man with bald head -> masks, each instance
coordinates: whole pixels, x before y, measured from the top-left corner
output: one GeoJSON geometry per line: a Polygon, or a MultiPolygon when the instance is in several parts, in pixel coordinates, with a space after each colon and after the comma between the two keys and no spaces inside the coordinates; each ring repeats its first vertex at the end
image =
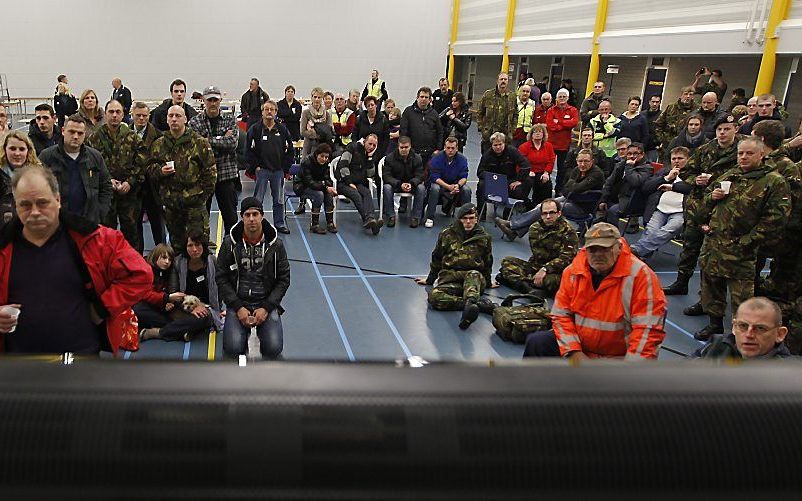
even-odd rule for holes
{"type": "Polygon", "coordinates": [[[548,92],[543,92],[540,97],[540,103],[537,107],[536,105],[533,118],[533,125],[539,123],[546,124],[546,114],[553,104],[553,98],[552,94],[548,92]]]}
{"type": "Polygon", "coordinates": [[[705,138],[709,140],[716,137],[715,127],[719,119],[728,115],[727,111],[720,107],[716,92],[707,92],[702,97],[700,108],[695,112],[703,118],[702,130],[705,138]]]}
{"type": "Polygon", "coordinates": [[[209,236],[209,213],[206,208],[206,201],[214,193],[217,177],[215,158],[209,141],[194,131],[187,127],[187,117],[183,107],[178,105],[172,105],[167,112],[168,131],[152,143],[150,173],[157,181],[165,209],[166,226],[170,234],[170,242],[177,253],[183,250],[187,239],[186,235],[194,230],[205,232],[209,236]]]}
{"type": "Polygon", "coordinates": [[[123,106],[124,114],[123,121],[129,125],[131,122],[130,110],[132,105],[132,96],[130,91],[127,87],[123,86],[122,82],[120,78],[114,78],[112,81],[113,92],[111,98],[111,100],[119,102],[123,106]]]}

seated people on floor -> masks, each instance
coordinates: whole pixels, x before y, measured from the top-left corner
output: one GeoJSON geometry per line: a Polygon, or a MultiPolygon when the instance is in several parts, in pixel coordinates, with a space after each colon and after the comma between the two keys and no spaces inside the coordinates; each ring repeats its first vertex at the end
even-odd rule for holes
{"type": "MultiPolygon", "coordinates": [[[[196,335],[209,331],[213,318],[207,306],[210,294],[207,290],[204,294],[196,284],[208,287],[207,273],[192,272],[194,284],[187,284],[187,258],[183,257],[183,288],[179,287],[179,274],[176,268],[176,262],[173,249],[165,244],[157,244],[146,258],[154,273],[154,280],[152,289],[143,300],[133,307],[139,321],[140,340],[161,339],[167,341],[189,341],[196,335]],[[188,301],[186,309],[183,304],[186,295],[193,295],[201,301],[195,304],[188,301]],[[192,285],[189,292],[186,285],[192,285]]],[[[186,253],[202,255],[203,251],[202,244],[195,242],[192,237],[201,239],[202,233],[195,232],[188,238],[186,253]]],[[[202,272],[206,270],[205,266],[198,269],[202,272]]],[[[214,288],[216,294],[216,284],[214,288]]]]}
{"type": "Polygon", "coordinates": [[[480,298],[483,290],[488,287],[498,287],[490,280],[493,262],[491,237],[478,222],[476,206],[470,203],[462,206],[456,211],[457,220],[441,232],[432,254],[429,274],[426,279],[419,278],[414,281],[420,285],[429,285],[434,287],[429,291],[428,303],[436,310],[463,310],[459,325],[460,329],[467,329],[478,317],[480,311],[491,312],[493,305],[489,300],[480,298]]]}
{"type": "Polygon", "coordinates": [[[283,331],[280,315],[284,312],[281,302],[290,285],[290,269],[286,251],[273,225],[264,217],[261,203],[255,197],[247,197],[241,203],[241,219],[224,239],[218,254],[216,273],[216,280],[220,296],[227,309],[223,330],[223,352],[231,358],[247,354],[248,338],[252,328],[256,329],[262,357],[266,359],[277,359],[283,351],[283,331]]]}
{"type": "Polygon", "coordinates": [[[491,146],[482,156],[477,169],[478,184],[477,189],[477,205],[481,210],[487,199],[485,189],[485,173],[502,174],[506,176],[508,184],[508,197],[520,200],[526,200],[531,189],[531,182],[529,175],[531,166],[526,158],[521,154],[519,150],[505,143],[505,135],[500,132],[495,132],[490,137],[491,146]]]}
{"type": "Polygon", "coordinates": [[[630,247],[632,252],[638,258],[648,258],[655,251],[679,235],[683,226],[683,207],[685,195],[691,192],[692,186],[684,182],[679,176],[688,161],[689,155],[688,149],[684,147],[676,147],[671,152],[671,165],[666,166],[644,183],[642,190],[648,197],[644,214],[644,219],[646,223],[646,230],[638,241],[630,247]]]}
{"type": "Polygon", "coordinates": [[[434,156],[430,162],[429,177],[429,190],[426,214],[425,227],[430,228],[434,225],[435,212],[437,205],[442,204],[442,210],[444,214],[449,214],[452,207],[458,207],[470,202],[472,193],[470,188],[466,185],[469,172],[467,157],[458,152],[458,140],[454,137],[450,137],[445,140],[445,145],[443,151],[434,156]]]}
{"type": "Polygon", "coordinates": [[[409,224],[410,228],[418,228],[422,215],[426,191],[424,183],[424,166],[421,156],[412,150],[411,140],[405,136],[400,136],[397,150],[387,155],[384,159],[382,176],[383,188],[383,216],[387,219],[387,227],[394,227],[396,221],[394,201],[394,193],[401,193],[412,194],[414,198],[411,218],[409,224]]]}
{"type": "Polygon", "coordinates": [[[373,214],[374,210],[374,203],[370,188],[370,180],[376,178],[377,162],[379,157],[378,146],[378,137],[374,134],[369,134],[363,142],[357,141],[351,142],[339,158],[336,169],[335,176],[337,180],[337,192],[345,196],[352,201],[363,222],[363,228],[370,229],[373,235],[377,235],[384,223],[383,219],[376,219],[373,214]]]}
{"type": "Polygon", "coordinates": [[[0,278],[0,346],[7,353],[70,353],[96,355],[102,350],[117,354],[121,344],[124,325],[131,320],[127,313],[151,288],[153,277],[150,267],[136,250],[127,243],[121,232],[104,227],[61,209],[58,181],[50,170],[38,165],[30,165],[17,169],[12,176],[12,189],[16,207],[16,216],[0,230],[0,278]]]}
{"type": "MultiPolygon", "coordinates": [[[[576,158],[577,168],[571,172],[563,188],[564,196],[555,198],[561,205],[562,215],[568,219],[579,220],[594,212],[598,201],[598,197],[587,200],[581,199],[596,192],[600,195],[604,180],[604,175],[601,169],[594,164],[594,156],[591,150],[587,149],[579,152],[576,158]]],[[[506,238],[511,241],[524,235],[532,224],[541,218],[541,205],[529,211],[512,215],[510,221],[497,217],[495,222],[506,238]]]]}
{"type": "Polygon", "coordinates": [[[784,343],[788,330],[783,324],[781,310],[777,304],[765,297],[753,297],[740,304],[732,322],[732,332],[728,334],[716,334],[712,336],[709,342],[692,354],[693,358],[702,358],[771,359],[792,357],[791,353],[784,343]]]}
{"type": "Polygon", "coordinates": [[[497,282],[524,293],[538,293],[542,296],[554,294],[558,289],[563,270],[569,265],[575,256],[579,247],[577,234],[568,221],[562,217],[560,202],[553,199],[547,199],[541,203],[541,219],[529,227],[529,242],[532,255],[528,261],[515,257],[508,256],[502,259],[500,272],[496,277],[497,282]]]}
{"type": "Polygon", "coordinates": [[[666,301],[656,274],[646,265],[631,254],[617,227],[608,223],[597,223],[588,230],[584,247],[565,271],[551,311],[553,330],[534,332],[527,337],[524,356],[560,356],[573,359],[619,357],[630,359],[655,359],[665,335],[664,324],[666,301]]]}
{"type": "Polygon", "coordinates": [[[612,224],[617,224],[620,216],[630,214],[633,209],[631,203],[639,193],[645,181],[653,175],[653,168],[651,163],[646,159],[643,145],[639,143],[632,143],[627,150],[626,161],[618,163],[613,172],[606,180],[602,192],[602,196],[598,207],[600,211],[606,212],[606,221],[612,224]]]}
{"type": "Polygon", "coordinates": [[[329,159],[332,149],[327,143],[320,143],[315,148],[312,153],[303,159],[301,165],[301,170],[298,181],[293,182],[294,190],[300,197],[310,200],[312,205],[310,231],[316,234],[337,233],[337,229],[334,220],[334,198],[338,195],[330,176],[329,159]],[[326,229],[322,228],[319,223],[321,207],[325,208],[326,229]]]}
{"type": "Polygon", "coordinates": [[[552,183],[551,176],[556,159],[556,155],[552,146],[548,141],[547,127],[542,124],[535,124],[531,129],[527,141],[519,146],[519,151],[530,162],[530,170],[528,175],[532,188],[530,207],[536,206],[546,199],[552,197],[552,183]]]}

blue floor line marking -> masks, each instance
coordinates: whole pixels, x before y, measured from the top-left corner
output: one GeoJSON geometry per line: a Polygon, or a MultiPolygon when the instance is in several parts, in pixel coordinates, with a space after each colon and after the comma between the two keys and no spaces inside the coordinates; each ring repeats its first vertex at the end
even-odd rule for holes
{"type": "Polygon", "coordinates": [[[678,330],[688,336],[695,340],[693,334],[672,321],[666,318],[665,322],[678,330]]]}
{"type": "Polygon", "coordinates": [[[191,341],[187,342],[185,342],[182,358],[185,361],[189,359],[191,345],[191,341]]]}
{"type": "Polygon", "coordinates": [[[336,234],[337,238],[351,261],[356,271],[362,280],[366,288],[377,306],[407,358],[412,357],[412,354],[385,309],[382,303],[369,283],[367,278],[350,251],[350,250],[339,233],[336,234]]]}
{"type": "MultiPolygon", "coordinates": [[[[346,336],[339,317],[334,306],[328,290],[323,279],[318,265],[315,259],[311,248],[298,219],[295,220],[298,231],[301,236],[311,262],[329,308],[332,315],[339,334],[350,361],[356,361],[355,357],[346,336]]],[[[292,202],[289,199],[287,202],[291,210],[293,210],[292,202]]]]}
{"type": "Polygon", "coordinates": [[[130,351],[125,351],[123,358],[126,359],[124,360],[130,359],[132,352],[130,351]]]}
{"type": "MultiPolygon", "coordinates": [[[[365,278],[406,278],[408,279],[420,277],[425,277],[429,275],[422,275],[410,274],[408,275],[398,274],[366,275],[368,274],[364,275],[365,278]]],[[[363,278],[359,275],[322,275],[322,278],[326,279],[331,278],[363,278]]]]}

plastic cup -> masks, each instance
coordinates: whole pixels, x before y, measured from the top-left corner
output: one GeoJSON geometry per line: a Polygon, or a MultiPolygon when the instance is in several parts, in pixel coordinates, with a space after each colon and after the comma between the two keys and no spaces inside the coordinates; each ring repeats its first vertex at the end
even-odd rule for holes
{"type": "Polygon", "coordinates": [[[173,170],[175,169],[174,165],[174,161],[170,161],[166,162],[166,164],[171,170],[173,170]]]}
{"type": "Polygon", "coordinates": [[[722,181],[720,182],[721,190],[722,190],[724,194],[729,194],[731,186],[731,181],[722,181]]]}
{"type": "MultiPolygon", "coordinates": [[[[21,311],[20,309],[9,305],[5,305],[0,308],[0,313],[8,314],[14,317],[16,321],[21,311]]],[[[9,333],[13,333],[16,328],[16,323],[9,331],[9,333]]]]}

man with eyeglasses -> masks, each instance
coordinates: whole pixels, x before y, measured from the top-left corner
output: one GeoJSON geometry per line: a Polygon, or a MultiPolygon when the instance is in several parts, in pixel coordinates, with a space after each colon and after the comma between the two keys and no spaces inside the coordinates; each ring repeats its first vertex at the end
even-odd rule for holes
{"type": "Polygon", "coordinates": [[[657,277],[649,267],[634,256],[616,226],[606,223],[597,223],[587,231],[585,245],[564,272],[551,312],[553,330],[534,332],[527,337],[524,357],[562,357],[577,360],[592,358],[656,359],[664,336],[664,321],[666,310],[666,300],[657,277]]]}
{"type": "Polygon", "coordinates": [[[43,103],[36,106],[35,111],[35,117],[29,127],[28,135],[34,145],[37,155],[41,154],[43,150],[60,142],[62,137],[61,129],[56,124],[56,116],[55,111],[48,103],[43,103]]]}
{"type": "Polygon", "coordinates": [[[761,359],[785,358],[793,356],[784,342],[788,333],[788,328],[782,325],[782,315],[779,306],[774,302],[764,297],[753,297],[740,304],[732,323],[732,333],[713,335],[709,342],[693,354],[693,358],[728,358],[761,359]]]}
{"type": "Polygon", "coordinates": [[[549,198],[541,203],[541,218],[529,227],[529,241],[532,254],[528,261],[512,256],[502,258],[500,273],[496,277],[497,282],[521,292],[535,294],[543,297],[554,294],[559,287],[562,273],[576,255],[579,245],[577,235],[570,223],[562,217],[561,204],[556,200],[549,198]]]}

